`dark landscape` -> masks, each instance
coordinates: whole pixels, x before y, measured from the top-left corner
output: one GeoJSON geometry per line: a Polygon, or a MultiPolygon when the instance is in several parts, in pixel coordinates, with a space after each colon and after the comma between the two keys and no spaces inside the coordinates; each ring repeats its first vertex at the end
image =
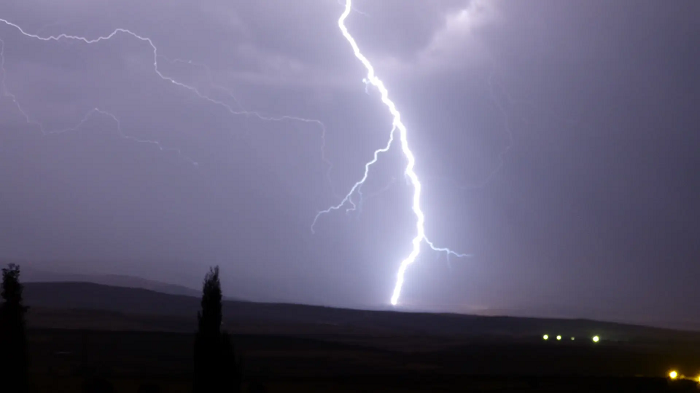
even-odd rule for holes
{"type": "MultiPolygon", "coordinates": [[[[269,392],[386,391],[430,392],[437,391],[558,391],[575,388],[579,391],[661,391],[668,389],[695,388],[697,380],[668,381],[669,370],[676,370],[694,379],[700,374],[700,333],[679,331],[585,320],[542,319],[350,310],[298,305],[223,301],[225,327],[234,334],[235,349],[243,356],[246,383],[256,382],[264,385],[269,392]],[[591,340],[596,335],[602,338],[597,344],[591,340]],[[555,340],[557,333],[563,336],[560,343],[555,340]]],[[[28,321],[33,378],[42,391],[77,391],[85,372],[106,376],[118,391],[135,391],[145,380],[155,383],[168,392],[189,392],[192,369],[192,348],[199,298],[164,294],[148,290],[87,283],[25,283],[26,304],[31,305],[28,321]]]]}

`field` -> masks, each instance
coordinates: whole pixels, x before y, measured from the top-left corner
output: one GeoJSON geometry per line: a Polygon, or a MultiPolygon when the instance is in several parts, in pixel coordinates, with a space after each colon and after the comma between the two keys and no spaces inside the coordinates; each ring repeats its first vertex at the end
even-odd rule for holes
{"type": "MultiPolygon", "coordinates": [[[[270,392],[336,392],[577,391],[653,391],[697,389],[697,377],[700,373],[700,334],[581,320],[557,320],[355,311],[303,306],[232,303],[225,306],[227,329],[234,333],[236,349],[243,359],[246,383],[261,383],[270,392]],[[666,376],[672,368],[688,377],[670,382],[666,376]],[[601,342],[592,343],[592,334],[600,334],[601,342]],[[556,333],[564,336],[560,342],[553,338],[556,333]],[[550,334],[550,340],[542,340],[542,333],[550,334]]],[[[35,304],[29,316],[33,384],[41,392],[78,392],[86,376],[94,375],[106,377],[118,392],[136,392],[142,382],[156,383],[163,392],[185,392],[189,390],[192,365],[194,314],[181,313],[173,305],[167,313],[120,312],[113,288],[90,287],[92,303],[109,302],[100,310],[77,307],[47,306],[29,285],[27,295],[35,304]]],[[[138,297],[140,292],[128,292],[130,302],[139,303],[147,309],[148,299],[138,297]]]]}

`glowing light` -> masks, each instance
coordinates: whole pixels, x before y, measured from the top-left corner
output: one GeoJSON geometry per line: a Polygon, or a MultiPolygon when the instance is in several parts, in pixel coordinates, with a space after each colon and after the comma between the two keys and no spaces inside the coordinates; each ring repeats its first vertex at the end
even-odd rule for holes
{"type": "Polygon", "coordinates": [[[592,341],[596,343],[599,342],[600,339],[599,336],[594,336],[592,339],[592,341]]]}
{"type": "Polygon", "coordinates": [[[556,338],[559,342],[560,341],[562,337],[560,336],[562,335],[557,335],[556,338]]]}
{"type": "MultiPolygon", "coordinates": [[[[175,63],[179,62],[205,68],[209,74],[209,79],[213,82],[210,69],[204,64],[179,59],[171,60],[158,53],[158,48],[150,38],[140,35],[128,29],[120,28],[113,30],[110,34],[92,39],[85,37],[66,34],[43,36],[26,32],[22,27],[5,19],[0,18],[0,22],[19,31],[25,37],[47,42],[65,40],[79,41],[88,44],[95,44],[109,40],[119,34],[125,34],[145,43],[151,48],[153,55],[153,69],[157,76],[161,79],[195,94],[199,98],[224,109],[232,115],[240,115],[251,116],[263,121],[293,121],[319,125],[321,132],[321,160],[328,166],[326,177],[328,181],[332,165],[326,157],[325,150],[325,144],[326,128],[324,123],[319,120],[293,116],[266,116],[261,113],[244,109],[230,91],[220,86],[214,86],[227,93],[236,103],[240,109],[236,110],[225,102],[211,97],[201,92],[197,87],[183,83],[164,74],[159,67],[159,58],[175,63]]],[[[47,131],[42,124],[30,117],[28,113],[22,106],[15,95],[8,90],[6,83],[6,73],[4,67],[4,42],[0,42],[2,49],[0,53],[0,70],[3,74],[2,79],[2,92],[4,96],[11,98],[17,108],[25,118],[27,123],[36,125],[44,135],[77,130],[88,118],[96,113],[110,117],[117,122],[120,135],[125,138],[140,142],[155,144],[162,150],[169,150],[177,152],[180,156],[197,165],[195,161],[183,155],[178,148],[164,148],[158,141],[142,140],[127,136],[122,132],[119,122],[115,115],[104,110],[95,108],[88,112],[78,126],[64,130],[52,131],[47,131]]]]}
{"type": "Polygon", "coordinates": [[[575,339],[575,337],[571,337],[571,341],[574,341],[575,339]]]}
{"type": "Polygon", "coordinates": [[[678,373],[674,370],[669,373],[669,377],[672,379],[676,379],[678,377],[678,373]]]}
{"type": "Polygon", "coordinates": [[[550,337],[546,334],[544,335],[543,336],[543,340],[548,340],[549,338],[550,337]]]}
{"type": "Polygon", "coordinates": [[[415,162],[415,157],[408,144],[406,127],[401,120],[401,116],[394,103],[389,98],[389,93],[383,82],[376,76],[375,71],[369,60],[362,54],[355,40],[349,32],[345,24],[346,19],[352,11],[352,0],[346,0],[345,9],[337,22],[342,34],[351,46],[355,56],[364,66],[367,71],[367,76],[362,80],[366,87],[371,85],[378,89],[381,96],[381,100],[387,107],[393,118],[392,128],[388,142],[385,147],[375,151],[373,159],[365,165],[365,170],[362,179],[356,182],[344,199],[338,204],[320,212],[316,215],[311,228],[313,233],[318,218],[322,215],[339,209],[346,204],[353,206],[349,209],[354,211],[355,205],[351,199],[353,194],[359,190],[367,178],[371,165],[377,161],[379,154],[387,151],[391,148],[395,132],[398,131],[402,151],[407,161],[406,167],[404,172],[405,176],[414,189],[412,205],[412,209],[416,217],[416,235],[412,241],[412,251],[401,263],[397,273],[396,281],[391,300],[391,305],[397,305],[404,282],[405,273],[408,266],[414,263],[420,252],[421,243],[425,242],[432,250],[444,252],[449,256],[467,257],[467,254],[459,254],[446,248],[437,247],[426,237],[424,225],[425,217],[420,205],[422,190],[422,185],[414,170],[415,162]]]}

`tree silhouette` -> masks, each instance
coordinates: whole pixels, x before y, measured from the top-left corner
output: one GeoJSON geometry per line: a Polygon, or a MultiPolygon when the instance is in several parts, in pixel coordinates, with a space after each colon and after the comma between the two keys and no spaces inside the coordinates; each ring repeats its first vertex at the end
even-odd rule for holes
{"type": "Polygon", "coordinates": [[[23,287],[19,280],[20,274],[20,266],[10,263],[7,268],[2,268],[2,294],[3,302],[0,308],[0,356],[4,358],[0,376],[0,391],[10,393],[25,393],[29,392],[28,375],[28,350],[25,317],[28,307],[24,306],[22,297],[23,287]]]}
{"type": "Polygon", "coordinates": [[[198,330],[195,337],[193,393],[240,392],[241,380],[241,368],[235,357],[235,352],[229,334],[221,331],[222,321],[222,295],[219,277],[219,271],[218,266],[209,270],[204,280],[201,304],[201,310],[198,314],[198,330]]]}
{"type": "Polygon", "coordinates": [[[221,337],[222,359],[224,384],[224,392],[241,392],[242,378],[242,365],[240,361],[236,356],[231,336],[228,332],[223,332],[221,337]]]}

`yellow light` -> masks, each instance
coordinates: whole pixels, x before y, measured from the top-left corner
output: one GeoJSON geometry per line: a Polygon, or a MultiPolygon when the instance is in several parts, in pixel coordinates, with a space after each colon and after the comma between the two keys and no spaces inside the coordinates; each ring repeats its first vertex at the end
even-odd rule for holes
{"type": "Polygon", "coordinates": [[[544,336],[543,334],[543,339],[546,340],[548,340],[549,337],[546,333],[544,336]]]}
{"type": "Polygon", "coordinates": [[[599,340],[599,336],[595,336],[592,338],[593,342],[597,343],[598,341],[599,343],[600,338],[599,340]]]}
{"type": "Polygon", "coordinates": [[[561,336],[559,334],[556,338],[557,340],[561,340],[561,336]]]}
{"type": "Polygon", "coordinates": [[[672,379],[676,379],[678,375],[676,371],[672,371],[669,373],[669,377],[672,379]]]}
{"type": "Polygon", "coordinates": [[[571,337],[571,340],[573,341],[576,339],[573,337],[571,337]]]}

